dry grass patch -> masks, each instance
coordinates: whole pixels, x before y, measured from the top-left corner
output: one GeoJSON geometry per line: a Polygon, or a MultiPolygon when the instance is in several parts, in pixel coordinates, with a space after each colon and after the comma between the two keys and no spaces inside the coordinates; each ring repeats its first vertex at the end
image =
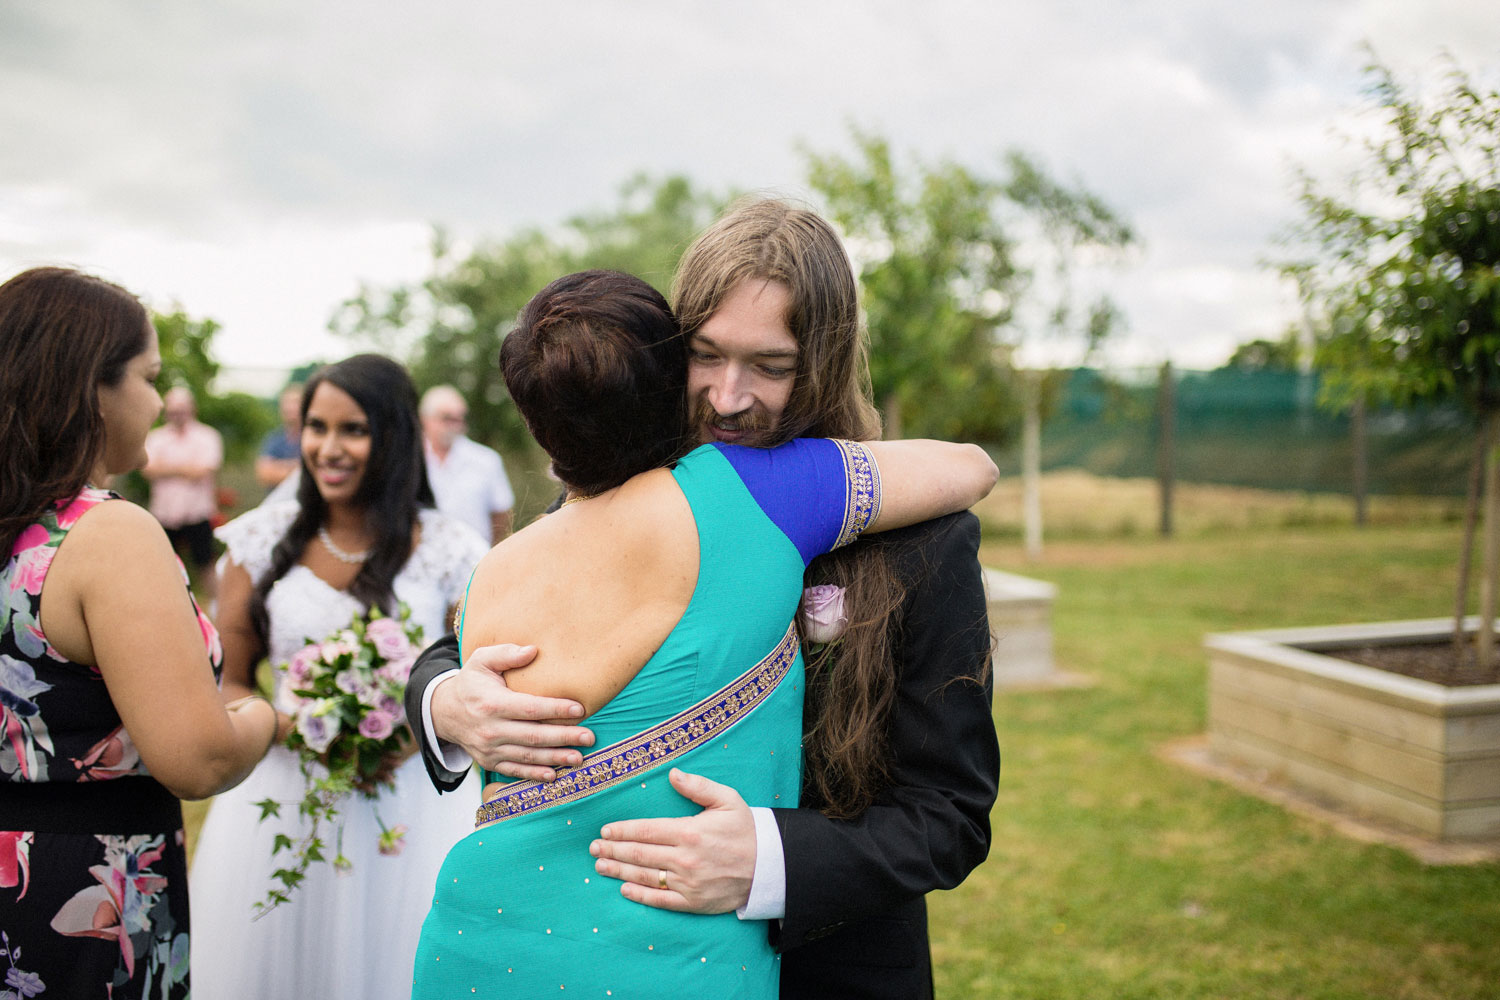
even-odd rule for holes
{"type": "MultiPolygon", "coordinates": [[[[1270,490],[1213,484],[1178,483],[1174,490],[1174,526],[1180,537],[1234,530],[1353,524],[1353,499],[1344,495],[1270,490]]],[[[1155,481],[1148,478],[1108,478],[1075,469],[1061,469],[1043,474],[1041,494],[1044,534],[1050,537],[1144,536],[1157,533],[1160,521],[1159,489],[1155,481]]],[[[1369,499],[1368,522],[1373,525],[1453,522],[1462,515],[1462,498],[1376,496],[1369,499]]],[[[1019,537],[1023,524],[1021,479],[1013,477],[1000,480],[993,492],[974,508],[990,534],[1019,537]]]]}

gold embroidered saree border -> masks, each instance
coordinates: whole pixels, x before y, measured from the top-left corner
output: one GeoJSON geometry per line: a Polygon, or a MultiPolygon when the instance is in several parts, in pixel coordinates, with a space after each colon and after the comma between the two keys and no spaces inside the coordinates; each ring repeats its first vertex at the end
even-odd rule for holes
{"type": "Polygon", "coordinates": [[[655,768],[711,740],[756,708],[783,680],[797,657],[799,642],[794,622],[772,652],[728,685],[675,716],[638,735],[587,754],[579,766],[558,775],[552,782],[524,781],[506,784],[495,797],[485,802],[476,813],[476,827],[583,798],[655,768]]]}
{"type": "Polygon", "coordinates": [[[878,467],[866,446],[858,442],[835,439],[843,459],[849,485],[848,500],[842,526],[834,548],[850,544],[859,537],[879,512],[881,500],[881,489],[878,467]]]}

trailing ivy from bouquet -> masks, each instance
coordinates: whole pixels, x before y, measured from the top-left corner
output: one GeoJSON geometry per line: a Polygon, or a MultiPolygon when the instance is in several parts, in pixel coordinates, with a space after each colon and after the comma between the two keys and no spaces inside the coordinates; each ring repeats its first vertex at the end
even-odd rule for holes
{"type": "MultiPolygon", "coordinates": [[[[272,666],[280,675],[274,705],[294,720],[284,745],[298,755],[305,791],[297,807],[305,831],[298,839],[277,832],[272,847],[273,859],[287,853],[286,863],[274,871],[266,899],[253,905],[257,918],[289,900],[313,863],[330,863],[342,873],[353,869],[342,850],[343,828],[339,815],[340,804],[355,792],[375,800],[383,788],[392,787],[393,768],[410,753],[414,741],[406,722],[402,696],[410,670],[423,645],[421,627],[410,624],[410,609],[401,604],[398,618],[387,617],[377,608],[355,618],[350,625],[319,642],[310,641],[286,662],[272,666]]],[[[378,848],[383,855],[400,853],[404,826],[386,827],[382,821],[378,848]]],[[[257,803],[261,821],[279,815],[284,803],[268,798],[257,803]]]]}

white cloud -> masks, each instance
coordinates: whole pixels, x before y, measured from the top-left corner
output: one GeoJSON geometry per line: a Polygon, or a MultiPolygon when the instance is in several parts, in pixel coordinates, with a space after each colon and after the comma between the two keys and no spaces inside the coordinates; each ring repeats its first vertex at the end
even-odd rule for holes
{"type": "Polygon", "coordinates": [[[1216,363],[1242,338],[1275,334],[1296,311],[1278,282],[1260,267],[1272,234],[1294,211],[1288,163],[1337,164],[1340,151],[1327,132],[1358,104],[1363,39],[1403,74],[1429,70],[1442,46],[1470,67],[1495,65],[1500,25],[1485,5],[1463,0],[1270,0],[1252,5],[1157,0],[998,4],[976,0],[800,2],[773,0],[742,8],[674,0],[577,0],[569,5],[211,0],[188,6],[12,0],[0,9],[0,272],[61,259],[115,276],[154,301],[173,301],[225,324],[219,347],[232,365],[289,365],[344,348],[320,333],[332,309],[360,284],[417,279],[425,272],[428,223],[440,222],[461,236],[499,235],[522,224],[549,224],[612,202],[616,186],[635,171],[682,172],[715,189],[732,185],[806,196],[797,142],[822,151],[849,150],[848,122],[888,136],[897,152],[994,171],[1005,148],[1027,149],[1057,175],[1093,188],[1134,223],[1143,243],[1130,267],[1098,278],[1126,308],[1129,331],[1112,351],[1143,362],[1216,363]]]}

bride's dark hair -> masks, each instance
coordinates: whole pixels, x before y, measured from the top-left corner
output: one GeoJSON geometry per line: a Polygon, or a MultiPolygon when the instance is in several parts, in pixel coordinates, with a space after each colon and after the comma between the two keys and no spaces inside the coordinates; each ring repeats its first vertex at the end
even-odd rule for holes
{"type": "MultiPolygon", "coordinates": [[[[413,531],[419,509],[434,506],[433,495],[427,478],[415,388],[404,367],[379,354],[361,354],[321,368],[307,380],[299,409],[304,420],[316,388],[326,382],[346,392],[363,410],[371,432],[369,456],[354,500],[364,511],[367,527],[375,539],[368,557],[347,591],[367,607],[377,607],[389,614],[395,612],[393,581],[411,554],[413,531]]],[[[265,601],[273,585],[292,568],[325,521],[328,508],[304,459],[297,491],[298,513],[272,552],[270,568],[256,583],[250,602],[250,617],[259,640],[266,642],[270,631],[265,601]]]]}

